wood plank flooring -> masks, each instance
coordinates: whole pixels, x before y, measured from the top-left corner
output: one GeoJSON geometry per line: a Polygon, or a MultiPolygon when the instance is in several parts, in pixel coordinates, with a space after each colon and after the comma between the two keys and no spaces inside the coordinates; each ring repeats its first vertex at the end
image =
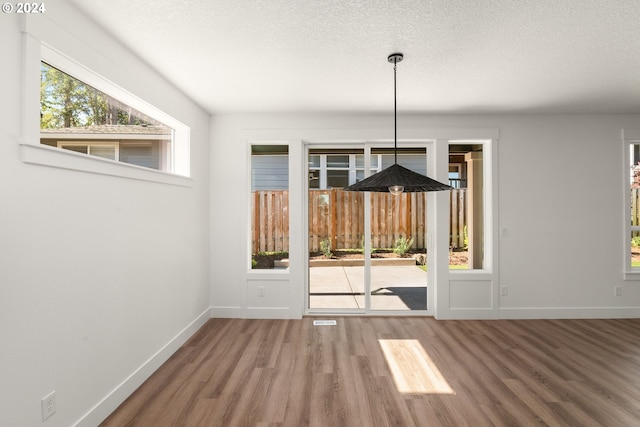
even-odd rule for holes
{"type": "Polygon", "coordinates": [[[313,326],[313,318],[294,320],[211,319],[175,354],[103,423],[102,427],[147,426],[223,426],[290,427],[387,426],[590,426],[625,427],[640,426],[640,319],[583,320],[440,321],[424,317],[330,317],[337,319],[337,326],[313,326]]]}

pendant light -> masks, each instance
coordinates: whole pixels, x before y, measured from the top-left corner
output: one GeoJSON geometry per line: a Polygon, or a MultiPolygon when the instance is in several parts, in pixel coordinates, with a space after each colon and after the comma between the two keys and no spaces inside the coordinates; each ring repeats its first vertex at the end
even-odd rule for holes
{"type": "Polygon", "coordinates": [[[394,164],[387,168],[356,183],[345,188],[346,191],[390,192],[396,196],[404,192],[421,192],[450,190],[452,187],[410,170],[397,164],[397,101],[396,78],[396,71],[397,63],[403,60],[403,53],[394,53],[388,56],[388,62],[394,63],[394,164]]]}

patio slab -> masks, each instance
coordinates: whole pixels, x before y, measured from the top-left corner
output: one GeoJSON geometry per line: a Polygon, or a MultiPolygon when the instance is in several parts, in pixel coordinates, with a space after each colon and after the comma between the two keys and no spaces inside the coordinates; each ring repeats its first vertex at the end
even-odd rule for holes
{"type": "MultiPolygon", "coordinates": [[[[372,310],[426,310],[426,289],[427,273],[414,265],[408,266],[371,266],[372,310]]],[[[363,267],[341,266],[334,267],[313,267],[309,268],[310,280],[310,308],[315,309],[364,309],[364,271],[363,267]]]]}

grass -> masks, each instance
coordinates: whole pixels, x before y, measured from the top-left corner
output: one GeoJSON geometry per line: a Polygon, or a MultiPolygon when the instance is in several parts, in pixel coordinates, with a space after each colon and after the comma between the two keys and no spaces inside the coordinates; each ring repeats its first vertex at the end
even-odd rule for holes
{"type": "Polygon", "coordinates": [[[279,251],[276,251],[272,252],[259,252],[258,255],[261,256],[278,256],[276,255],[284,256],[288,256],[288,252],[279,251]]]}

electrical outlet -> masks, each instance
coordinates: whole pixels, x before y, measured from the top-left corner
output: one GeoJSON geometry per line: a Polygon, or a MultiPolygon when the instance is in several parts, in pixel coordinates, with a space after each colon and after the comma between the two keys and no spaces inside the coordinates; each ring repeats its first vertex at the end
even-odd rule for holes
{"type": "Polygon", "coordinates": [[[260,297],[264,297],[265,295],[265,287],[263,286],[259,286],[258,289],[258,296],[260,297]]]}
{"type": "Polygon", "coordinates": [[[622,296],[622,287],[620,286],[615,286],[614,289],[614,295],[617,296],[622,296]]]}
{"type": "Polygon", "coordinates": [[[41,399],[42,419],[43,421],[47,419],[56,412],[56,402],[55,391],[52,391],[51,393],[41,399]]]}
{"type": "Polygon", "coordinates": [[[508,287],[506,286],[501,286],[500,289],[500,295],[503,296],[508,296],[508,287]]]}

